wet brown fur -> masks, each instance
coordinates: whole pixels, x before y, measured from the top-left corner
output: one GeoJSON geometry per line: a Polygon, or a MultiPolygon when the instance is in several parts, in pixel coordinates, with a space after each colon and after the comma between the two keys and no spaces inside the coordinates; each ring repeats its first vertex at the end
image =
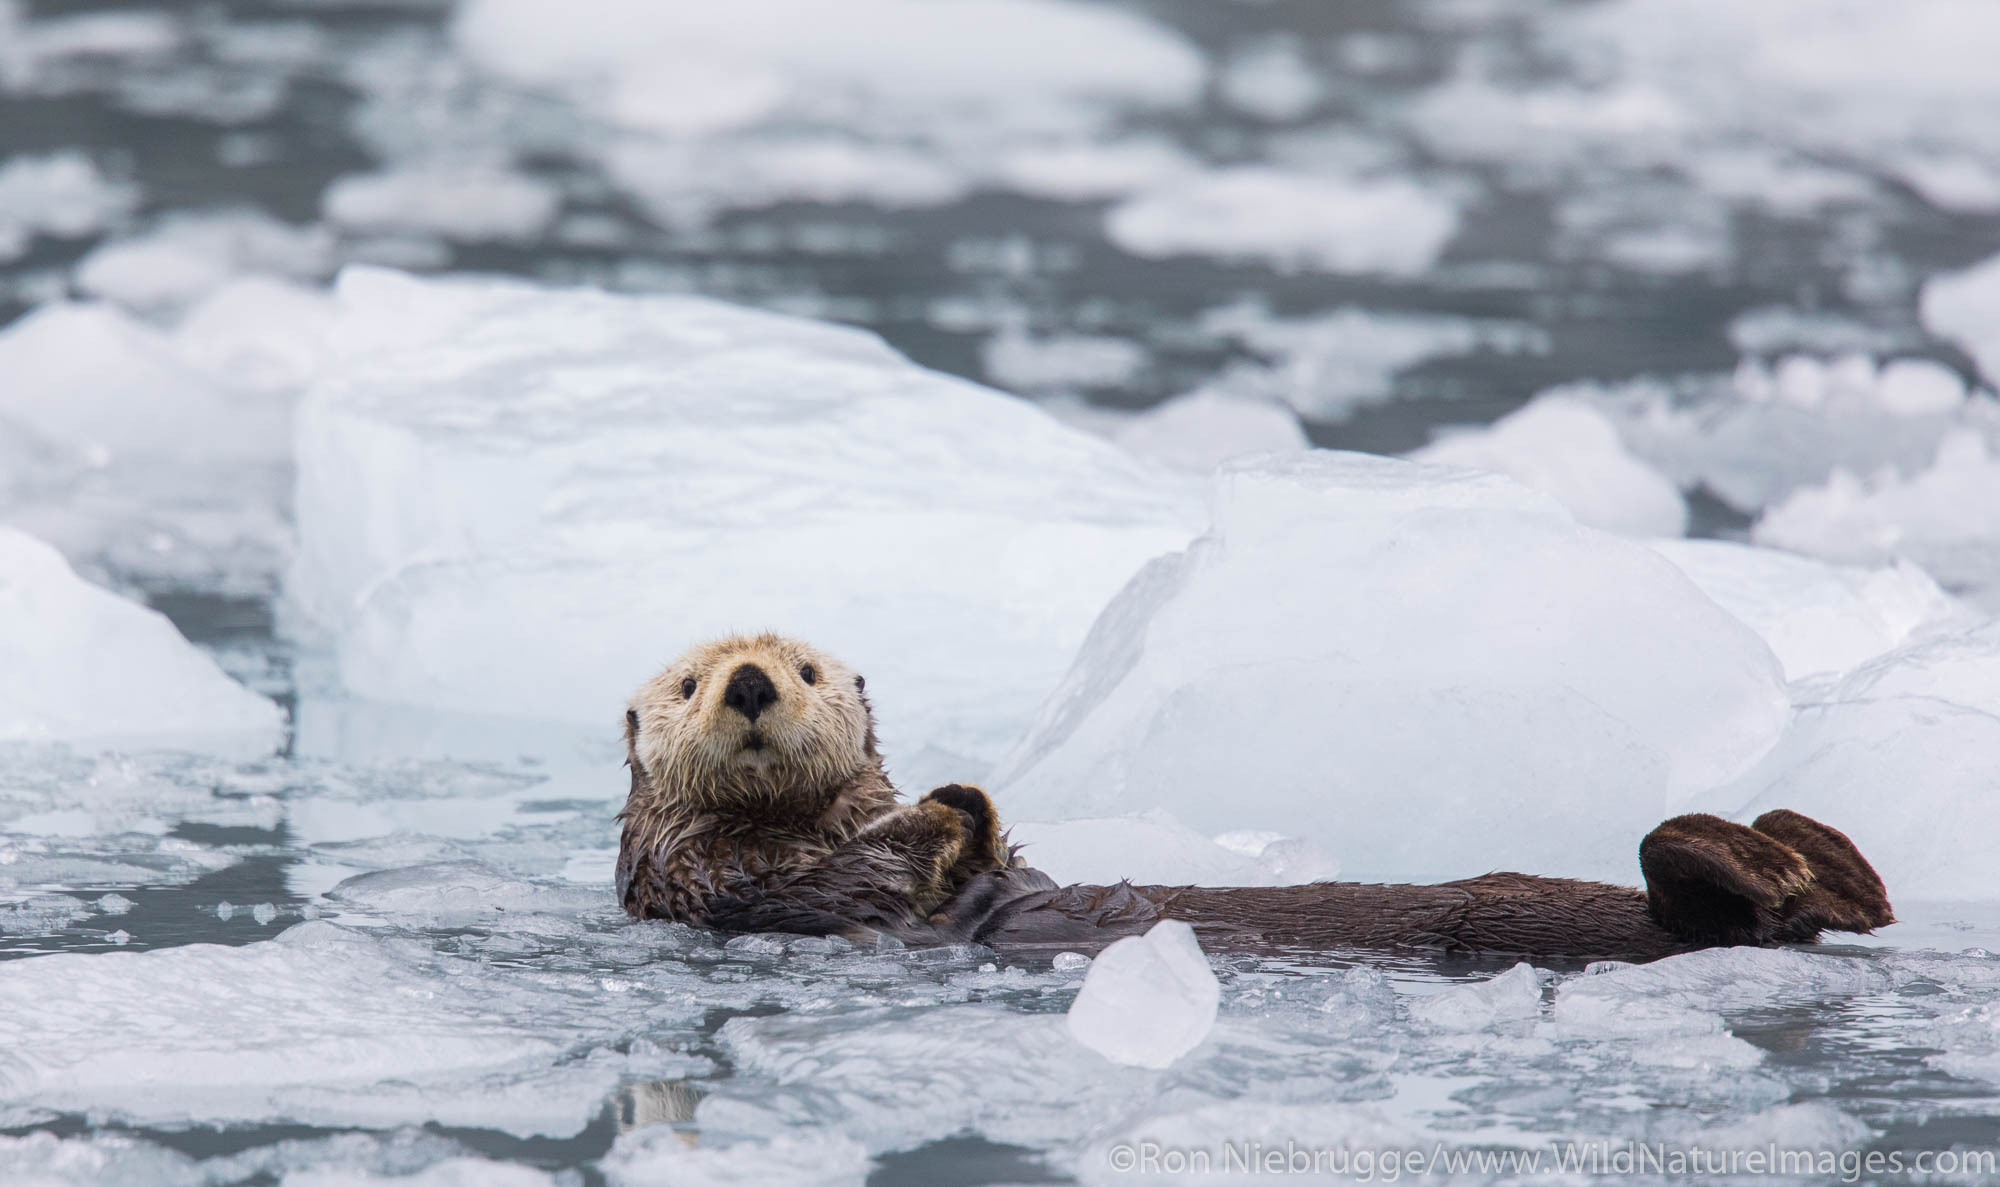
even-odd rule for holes
{"type": "Polygon", "coordinates": [[[990,800],[980,789],[955,784],[934,790],[914,805],[899,804],[883,769],[861,679],[846,666],[801,642],[764,634],[698,646],[639,691],[627,712],[627,743],[632,776],[616,879],[622,904],[634,916],[676,919],[726,930],[896,936],[910,942],[979,942],[1010,950],[1093,950],[1169,917],[1192,922],[1209,948],[1244,951],[1391,949],[1518,955],[1554,960],[1649,959],[1705,946],[1815,941],[1823,929],[1864,932],[1894,921],[1886,894],[1873,869],[1844,834],[1792,811],[1767,812],[1748,827],[1703,813],[1670,818],[1645,838],[1638,853],[1648,889],[1507,872],[1433,885],[1326,883],[1270,888],[1057,885],[1009,851],[990,800]],[[775,700],[752,721],[727,703],[727,681],[746,663],[770,676],[775,700]]]}

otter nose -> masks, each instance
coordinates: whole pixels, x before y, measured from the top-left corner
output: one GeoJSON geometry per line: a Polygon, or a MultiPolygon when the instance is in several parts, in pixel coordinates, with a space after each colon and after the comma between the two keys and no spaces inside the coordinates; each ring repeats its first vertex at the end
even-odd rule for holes
{"type": "Polygon", "coordinates": [[[744,663],[734,671],[726,687],[723,699],[725,705],[736,710],[753,723],[766,708],[778,700],[778,691],[773,683],[761,668],[751,663],[744,663]]]}

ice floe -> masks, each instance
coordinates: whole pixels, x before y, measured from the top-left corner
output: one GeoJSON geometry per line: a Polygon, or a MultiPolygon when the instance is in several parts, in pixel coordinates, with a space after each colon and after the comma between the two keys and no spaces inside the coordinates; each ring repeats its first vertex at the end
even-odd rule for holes
{"type": "Polygon", "coordinates": [[[1556,395],[1542,396],[1484,429],[1450,433],[1409,455],[1415,461],[1497,471],[1553,496],[1583,525],[1638,536],[1679,536],[1686,530],[1687,507],[1676,485],[1625,449],[1611,420],[1588,405],[1556,395]]]}
{"type": "Polygon", "coordinates": [[[108,179],[91,158],[79,150],[65,150],[41,156],[17,156],[0,159],[0,263],[25,253],[36,236],[79,238],[93,235],[131,212],[139,198],[134,186],[108,179]]]}
{"type": "Polygon", "coordinates": [[[929,747],[956,755],[961,777],[975,776],[1023,727],[1102,604],[1144,560],[1182,544],[1198,524],[1196,487],[998,393],[914,367],[869,334],[686,298],[631,298],[497,282],[431,282],[359,268],[342,277],[335,365],[309,391],[298,415],[300,562],[290,590],[311,616],[335,631],[345,686],[367,697],[596,725],[658,665],[704,635],[768,627],[815,639],[865,672],[893,762],[929,747]]]}
{"type": "Polygon", "coordinates": [[[215,747],[253,752],[274,748],[282,736],[283,714],[276,705],[229,679],[210,658],[190,645],[164,616],[81,580],[54,548],[17,530],[0,527],[0,622],[7,625],[0,642],[0,740],[69,740],[81,744],[215,747]]]}
{"type": "Polygon", "coordinates": [[[994,780],[1006,812],[1023,819],[1164,808],[1196,829],[1267,828],[1319,842],[1357,877],[1462,875],[1512,867],[1634,881],[1636,840],[1672,808],[1749,768],[1775,743],[1790,711],[1778,663],[1758,636],[1646,547],[1578,525],[1548,498],[1500,476],[1359,455],[1319,453],[1227,463],[1217,475],[1210,532],[1185,552],[1150,563],[1103,613],[1063,684],[994,780]]]}
{"type": "Polygon", "coordinates": [[[323,206],[327,220],[345,231],[429,235],[464,241],[534,241],[554,221],[561,204],[561,194],[552,184],[530,176],[493,169],[414,166],[391,172],[349,175],[335,180],[324,193],[323,206]]]}

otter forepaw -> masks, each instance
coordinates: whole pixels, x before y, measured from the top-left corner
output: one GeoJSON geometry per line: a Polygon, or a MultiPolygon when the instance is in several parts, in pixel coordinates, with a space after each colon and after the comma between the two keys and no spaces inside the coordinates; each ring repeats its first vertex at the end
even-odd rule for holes
{"type": "Polygon", "coordinates": [[[1011,860],[1011,852],[1005,840],[997,811],[986,793],[976,786],[952,784],[936,788],[923,797],[920,803],[941,803],[963,814],[966,825],[966,845],[959,864],[964,872],[982,872],[986,870],[1007,868],[1011,860]]]}

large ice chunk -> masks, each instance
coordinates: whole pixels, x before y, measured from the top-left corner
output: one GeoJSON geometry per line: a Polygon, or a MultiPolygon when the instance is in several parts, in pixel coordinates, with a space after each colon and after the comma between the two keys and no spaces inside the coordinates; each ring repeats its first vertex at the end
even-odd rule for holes
{"type": "Polygon", "coordinates": [[[1409,455],[1416,461],[1497,471],[1551,494],[1583,524],[1611,531],[1644,536],[1679,536],[1686,530],[1687,510],[1678,488],[1655,469],[1626,452],[1610,419],[1587,404],[1558,395],[1544,395],[1482,430],[1451,434],[1409,455]]]}
{"type": "Polygon", "coordinates": [[[1129,936],[1112,943],[1095,959],[1067,1016],[1068,1033],[1080,1043],[1117,1064],[1163,1069],[1196,1047],[1213,1027],[1220,1000],[1220,986],[1188,923],[1165,919],[1140,936],[1129,936]]]}
{"type": "Polygon", "coordinates": [[[0,739],[53,739],[104,744],[189,745],[256,752],[274,747],[283,731],[283,715],[276,705],[232,681],[211,659],[184,640],[164,616],[80,580],[55,549],[15,529],[0,527],[0,739]]]}
{"type": "Polygon", "coordinates": [[[994,781],[1014,816],[1084,815],[1160,806],[1198,829],[1268,828],[1320,842],[1358,876],[1469,875],[1511,867],[1633,880],[1633,846],[1663,813],[1749,767],[1774,743],[1789,711],[1778,664],[1759,638],[1647,547],[1579,526],[1548,498],[1500,476],[1359,455],[1319,453],[1231,463],[1218,472],[1210,532],[1184,553],[1149,564],[1105,611],[1066,680],[994,781]]]}
{"type": "Polygon", "coordinates": [[[1837,566],[1786,552],[1716,540],[1667,540],[1652,545],[1715,600],[1757,631],[1780,659],[1788,679],[1843,673],[1914,638],[1972,625],[1980,615],[1941,590],[1926,573],[1905,561],[1879,568],[1837,566]]]}
{"type": "Polygon", "coordinates": [[[913,366],[870,334],[688,298],[631,298],[497,282],[426,282],[378,270],[349,270],[339,283],[338,366],[309,391],[298,416],[300,561],[291,590],[310,614],[336,631],[346,687],[371,698],[595,724],[607,720],[630,689],[696,638],[732,630],[772,628],[813,638],[866,673],[892,755],[926,745],[969,757],[958,769],[973,776],[1020,732],[1104,602],[1145,559],[1183,544],[1199,521],[1193,482],[1148,465],[1019,401],[913,366]]]}
{"type": "Polygon", "coordinates": [[[2000,834],[2000,798],[1993,795],[1995,769],[2000,769],[2000,625],[1989,625],[1914,642],[1862,665],[1804,706],[1778,746],[1754,769],[1715,796],[1714,805],[1747,821],[1766,809],[1792,808],[1832,824],[1851,837],[1883,877],[1893,900],[2000,899],[2000,875],[1991,838],[2000,834]]]}

